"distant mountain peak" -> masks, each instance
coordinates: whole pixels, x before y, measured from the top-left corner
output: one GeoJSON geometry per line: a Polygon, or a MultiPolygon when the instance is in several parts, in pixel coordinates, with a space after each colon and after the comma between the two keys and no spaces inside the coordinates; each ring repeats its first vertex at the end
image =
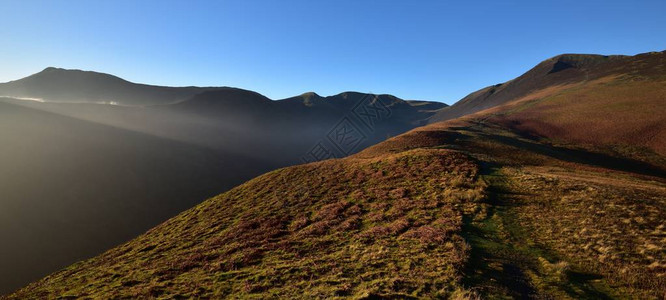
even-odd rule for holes
{"type": "Polygon", "coordinates": [[[119,78],[119,77],[109,74],[92,71],[88,71],[79,69],[70,69],[57,67],[49,66],[40,72],[33,75],[37,75],[45,73],[54,73],[52,72],[67,73],[73,74],[77,73],[94,74],[106,76],[111,77],[119,78]]]}
{"type": "Polygon", "coordinates": [[[315,97],[320,97],[321,99],[321,96],[315,92],[309,91],[311,92],[306,92],[300,95],[303,97],[308,97],[306,98],[315,97]]]}
{"type": "Polygon", "coordinates": [[[113,75],[91,71],[86,71],[74,69],[68,69],[53,67],[47,67],[42,71],[21,79],[6,83],[0,84],[0,95],[21,98],[29,98],[42,99],[47,102],[86,103],[118,103],[123,105],[140,106],[175,103],[189,98],[207,89],[203,88],[178,88],[154,86],[133,83],[113,75]]]}
{"type": "Polygon", "coordinates": [[[585,54],[562,54],[542,62],[546,64],[552,65],[552,67],[548,74],[555,73],[566,69],[575,68],[588,68],[593,67],[606,62],[617,59],[625,58],[628,56],[620,55],[607,55],[585,54]]]}

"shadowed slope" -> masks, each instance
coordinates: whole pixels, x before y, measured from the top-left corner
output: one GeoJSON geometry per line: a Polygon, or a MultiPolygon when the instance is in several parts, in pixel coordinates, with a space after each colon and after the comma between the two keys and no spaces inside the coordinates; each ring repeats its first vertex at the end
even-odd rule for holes
{"type": "Polygon", "coordinates": [[[0,290],[7,292],[71,263],[97,254],[112,246],[129,239],[208,197],[228,189],[273,167],[267,163],[234,153],[217,151],[193,145],[62,116],[0,101],[0,192],[0,239],[2,243],[0,254],[0,290]]]}
{"type": "MultiPolygon", "coordinates": [[[[434,111],[423,107],[442,107],[443,104],[421,101],[414,104],[390,95],[377,95],[353,92],[345,92],[334,96],[322,97],[312,92],[286,99],[273,101],[257,93],[238,89],[222,89],[214,91],[205,92],[179,104],[157,108],[161,110],[194,116],[208,123],[207,128],[203,127],[194,135],[211,136],[215,128],[227,128],[233,125],[244,138],[253,138],[253,146],[245,147],[246,151],[255,152],[257,156],[276,158],[287,156],[282,160],[285,165],[299,161],[305,155],[320,141],[328,141],[334,131],[342,129],[344,125],[350,125],[344,129],[353,131],[360,140],[353,148],[339,150],[335,145],[327,145],[335,157],[343,157],[347,155],[424,124],[434,111]],[[270,150],[262,153],[256,151],[267,150],[266,145],[271,145],[270,150]],[[278,148],[280,155],[274,154],[278,148]]],[[[196,141],[215,147],[215,139],[196,141]]],[[[188,133],[184,138],[190,139],[193,135],[188,133]]]]}
{"type": "Polygon", "coordinates": [[[433,114],[392,96],[348,93],[325,98],[312,106],[299,96],[289,100],[273,101],[255,92],[232,88],[203,89],[197,88],[168,88],[137,85],[106,74],[50,68],[36,75],[6,85],[25,87],[30,97],[53,96],[45,102],[0,98],[2,150],[0,178],[5,184],[0,191],[0,214],[8,215],[2,238],[7,245],[0,256],[1,273],[17,275],[0,282],[0,293],[9,291],[72,262],[97,254],[102,250],[128,239],[213,195],[224,191],[265,171],[301,162],[306,158],[314,160],[309,153],[318,142],[325,141],[343,118],[354,120],[357,130],[363,130],[362,140],[356,145],[333,154],[341,157],[413,128],[433,114]],[[353,109],[375,104],[382,109],[382,114],[362,111],[368,119],[360,119],[353,109]],[[164,101],[186,96],[185,101],[167,105],[137,106],[145,101],[164,101]],[[123,98],[123,105],[105,105],[91,102],[106,102],[110,96],[123,98]],[[76,207],[83,207],[95,213],[83,213],[76,207]],[[65,220],[66,226],[56,226],[59,218],[65,220]],[[50,216],[48,208],[58,207],[50,216]],[[170,202],[159,206],[158,199],[170,202]],[[98,205],[83,205],[87,200],[98,205]],[[31,257],[40,257],[31,263],[31,257]]]}

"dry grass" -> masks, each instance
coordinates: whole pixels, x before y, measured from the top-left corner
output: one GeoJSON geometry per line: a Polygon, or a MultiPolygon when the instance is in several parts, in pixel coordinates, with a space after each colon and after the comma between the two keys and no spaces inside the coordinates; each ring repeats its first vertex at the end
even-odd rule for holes
{"type": "MultiPolygon", "coordinates": [[[[614,183],[610,184],[598,180],[594,181],[545,174],[529,168],[508,172],[512,181],[512,190],[520,194],[518,213],[523,226],[530,229],[533,238],[589,272],[601,274],[608,280],[611,285],[624,291],[625,293],[643,297],[663,297],[666,290],[666,213],[663,208],[666,207],[666,186],[642,181],[643,188],[631,183],[641,180],[635,179],[625,179],[629,184],[614,183]]],[[[555,270],[564,266],[554,266],[546,263],[546,267],[555,270]]],[[[596,179],[602,179],[608,176],[598,175],[596,179]]]]}
{"type": "Polygon", "coordinates": [[[128,297],[250,297],[311,298],[347,296],[361,297],[371,295],[407,295],[423,297],[444,297],[459,289],[460,269],[467,257],[468,246],[460,235],[463,211],[483,199],[483,188],[477,180],[478,167],[464,155],[453,150],[414,150],[372,159],[335,160],[283,169],[269,173],[202,204],[186,212],[130,242],[93,259],[74,265],[18,292],[12,297],[52,297],[58,295],[103,298],[128,297]]]}
{"type": "Polygon", "coordinates": [[[666,106],[662,105],[666,97],[666,81],[627,81],[623,76],[599,79],[554,95],[543,98],[537,103],[532,103],[509,113],[498,114],[492,120],[514,128],[520,132],[553,140],[599,145],[614,145],[649,148],[662,155],[666,155],[666,125],[663,121],[663,117],[666,113],[666,106]]]}

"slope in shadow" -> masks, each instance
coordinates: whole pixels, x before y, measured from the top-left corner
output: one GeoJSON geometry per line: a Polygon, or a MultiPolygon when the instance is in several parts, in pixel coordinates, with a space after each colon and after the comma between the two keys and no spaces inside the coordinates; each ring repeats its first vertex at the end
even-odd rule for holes
{"type": "Polygon", "coordinates": [[[0,101],[0,167],[0,241],[0,293],[7,292],[41,276],[81,259],[94,255],[112,246],[131,238],[207,197],[217,194],[268,169],[266,165],[249,158],[131,131],[93,123],[0,101]]]}

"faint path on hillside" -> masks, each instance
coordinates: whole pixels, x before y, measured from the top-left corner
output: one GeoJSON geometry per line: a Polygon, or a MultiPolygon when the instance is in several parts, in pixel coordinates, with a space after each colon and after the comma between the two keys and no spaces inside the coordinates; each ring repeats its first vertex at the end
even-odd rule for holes
{"type": "Polygon", "coordinates": [[[504,168],[485,164],[482,179],[489,184],[486,215],[480,216],[467,216],[465,220],[464,235],[471,247],[469,262],[465,269],[463,284],[474,289],[485,297],[495,299],[549,299],[553,298],[594,299],[613,299],[615,292],[610,288],[601,275],[589,272],[574,266],[551,250],[533,240],[529,231],[520,221],[516,208],[525,204],[519,199],[532,196],[518,193],[512,187],[515,183],[504,168]],[[561,271],[551,266],[563,266],[561,271]]]}
{"type": "Polygon", "coordinates": [[[565,170],[555,170],[550,167],[531,167],[530,171],[541,175],[563,179],[568,179],[593,183],[598,184],[611,185],[653,190],[659,192],[666,192],[666,184],[654,181],[649,183],[645,183],[630,179],[622,179],[615,177],[604,176],[603,178],[600,174],[586,174],[581,172],[577,173],[573,173],[565,170]]]}

